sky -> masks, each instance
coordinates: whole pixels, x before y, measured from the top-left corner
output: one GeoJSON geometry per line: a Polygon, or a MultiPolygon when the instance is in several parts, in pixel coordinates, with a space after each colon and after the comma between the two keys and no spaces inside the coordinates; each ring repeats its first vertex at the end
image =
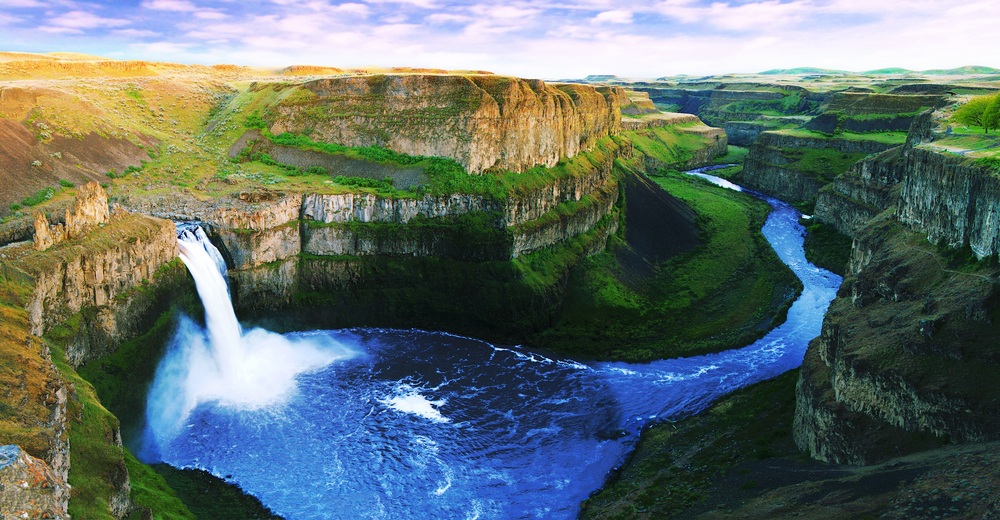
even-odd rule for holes
{"type": "Polygon", "coordinates": [[[634,78],[750,72],[804,66],[860,71],[886,67],[901,67],[916,70],[973,65],[1000,67],[1000,41],[994,37],[1000,24],[1000,0],[708,0],[613,1],[609,0],[498,1],[488,0],[143,0],[108,1],[44,0],[0,0],[0,51],[79,52],[114,58],[205,64],[227,63],[258,66],[319,65],[340,67],[399,66],[486,70],[503,74],[545,79],[578,78],[591,74],[610,74],[634,78]]]}

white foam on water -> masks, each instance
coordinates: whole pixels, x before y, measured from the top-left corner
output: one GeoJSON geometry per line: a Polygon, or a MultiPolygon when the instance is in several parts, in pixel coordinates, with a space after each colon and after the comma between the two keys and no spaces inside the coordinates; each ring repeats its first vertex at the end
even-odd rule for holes
{"type": "Polygon", "coordinates": [[[452,421],[440,413],[437,408],[443,406],[447,403],[447,399],[443,399],[435,401],[431,401],[420,393],[421,389],[409,385],[403,384],[398,387],[399,394],[386,399],[380,400],[381,403],[391,408],[400,412],[416,415],[436,423],[447,423],[452,421]]]}
{"type": "Polygon", "coordinates": [[[164,359],[160,364],[147,400],[147,422],[158,452],[176,435],[193,409],[202,403],[214,402],[218,406],[240,410],[253,410],[280,405],[296,393],[298,375],[322,368],[337,360],[353,357],[357,352],[326,335],[303,335],[288,337],[261,329],[254,329],[244,333],[235,315],[225,278],[225,265],[219,252],[208,240],[201,227],[183,229],[178,239],[180,256],[194,279],[205,310],[206,325],[204,329],[187,318],[182,319],[164,359]]]}

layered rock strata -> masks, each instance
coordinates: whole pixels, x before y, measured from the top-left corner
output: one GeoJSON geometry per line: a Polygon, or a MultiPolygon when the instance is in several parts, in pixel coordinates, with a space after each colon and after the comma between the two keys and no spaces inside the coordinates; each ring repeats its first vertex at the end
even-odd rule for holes
{"type": "Polygon", "coordinates": [[[768,131],[762,133],[750,148],[741,178],[746,187],[786,200],[799,201],[807,201],[815,198],[820,188],[827,184],[826,180],[805,174],[789,166],[796,161],[786,155],[788,150],[796,151],[807,149],[819,150],[830,149],[847,154],[866,154],[879,153],[894,147],[894,145],[873,141],[862,140],[832,139],[802,136],[778,131],[768,131]]]}
{"type": "Polygon", "coordinates": [[[966,158],[938,153],[919,146],[930,138],[931,112],[916,117],[905,145],[864,159],[820,192],[816,216],[854,238],[849,272],[825,319],[821,336],[809,344],[797,391],[795,438],[798,446],[820,460],[868,465],[899,454],[929,448],[943,442],[966,443],[1000,439],[1000,412],[991,379],[1000,361],[996,340],[1000,294],[995,264],[980,259],[996,254],[1000,220],[996,200],[1000,194],[995,175],[966,158]]]}
{"type": "Polygon", "coordinates": [[[837,463],[872,464],[894,456],[935,446],[942,442],[966,443],[1000,439],[1000,407],[992,378],[1000,363],[1000,351],[996,349],[998,285],[993,271],[961,272],[950,266],[947,257],[884,214],[860,231],[855,241],[848,274],[824,321],[821,336],[809,344],[798,387],[794,434],[797,445],[816,459],[837,463]]]}
{"type": "Polygon", "coordinates": [[[149,217],[129,216],[118,219],[107,226],[94,231],[82,241],[68,240],[42,253],[26,255],[13,264],[32,279],[33,291],[27,306],[32,334],[40,336],[85,309],[93,309],[93,316],[87,319],[85,331],[66,352],[67,359],[75,366],[110,352],[115,344],[139,332],[122,326],[133,321],[122,318],[136,313],[135,305],[140,305],[141,295],[134,295],[135,290],[148,284],[156,272],[177,258],[176,230],[173,222],[149,217]]]}
{"type": "Polygon", "coordinates": [[[410,155],[438,156],[455,159],[474,175],[492,167],[522,172],[536,165],[555,166],[559,159],[591,150],[600,138],[621,133],[621,107],[630,104],[625,91],[617,87],[595,87],[573,84],[550,85],[541,81],[489,75],[397,75],[389,74],[320,79],[296,84],[254,83],[250,91],[268,101],[264,113],[271,121],[269,129],[272,133],[312,131],[313,139],[350,146],[379,146],[410,155]]]}

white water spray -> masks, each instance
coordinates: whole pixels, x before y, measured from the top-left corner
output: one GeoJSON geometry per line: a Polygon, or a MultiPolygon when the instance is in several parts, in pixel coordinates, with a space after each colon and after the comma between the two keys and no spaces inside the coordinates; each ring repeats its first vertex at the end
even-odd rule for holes
{"type": "Polygon", "coordinates": [[[165,358],[160,364],[147,400],[147,422],[152,439],[160,449],[176,436],[186,418],[199,404],[210,403],[237,410],[251,410],[280,405],[297,392],[296,376],[325,366],[336,360],[352,357],[356,353],[326,335],[313,335],[290,338],[261,329],[253,329],[244,334],[234,312],[225,278],[226,269],[221,254],[209,241],[200,227],[180,223],[178,239],[181,258],[193,277],[205,310],[206,328],[202,328],[186,317],[182,318],[165,358]]]}

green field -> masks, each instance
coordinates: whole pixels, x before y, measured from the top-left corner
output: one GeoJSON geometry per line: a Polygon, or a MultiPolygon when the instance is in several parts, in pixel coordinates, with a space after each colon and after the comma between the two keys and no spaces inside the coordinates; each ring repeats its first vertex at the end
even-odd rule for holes
{"type": "Polygon", "coordinates": [[[661,176],[651,177],[669,193],[691,205],[698,215],[696,223],[701,233],[702,246],[658,265],[649,279],[639,286],[622,281],[622,268],[615,256],[615,248],[629,247],[619,238],[609,245],[609,250],[586,260],[573,272],[561,315],[553,327],[537,336],[534,344],[564,353],[600,359],[639,361],[703,354],[749,344],[782,320],[781,311],[800,286],[791,271],[781,263],[759,231],[770,209],[764,202],[744,194],[716,187],[696,177],[665,171],[661,176]]]}
{"type": "Polygon", "coordinates": [[[696,122],[662,127],[656,127],[638,131],[626,132],[625,134],[632,142],[635,148],[644,154],[657,160],[666,165],[683,165],[693,157],[696,150],[703,148],[709,144],[708,139],[699,135],[683,132],[678,129],[700,125],[696,122]]]}

